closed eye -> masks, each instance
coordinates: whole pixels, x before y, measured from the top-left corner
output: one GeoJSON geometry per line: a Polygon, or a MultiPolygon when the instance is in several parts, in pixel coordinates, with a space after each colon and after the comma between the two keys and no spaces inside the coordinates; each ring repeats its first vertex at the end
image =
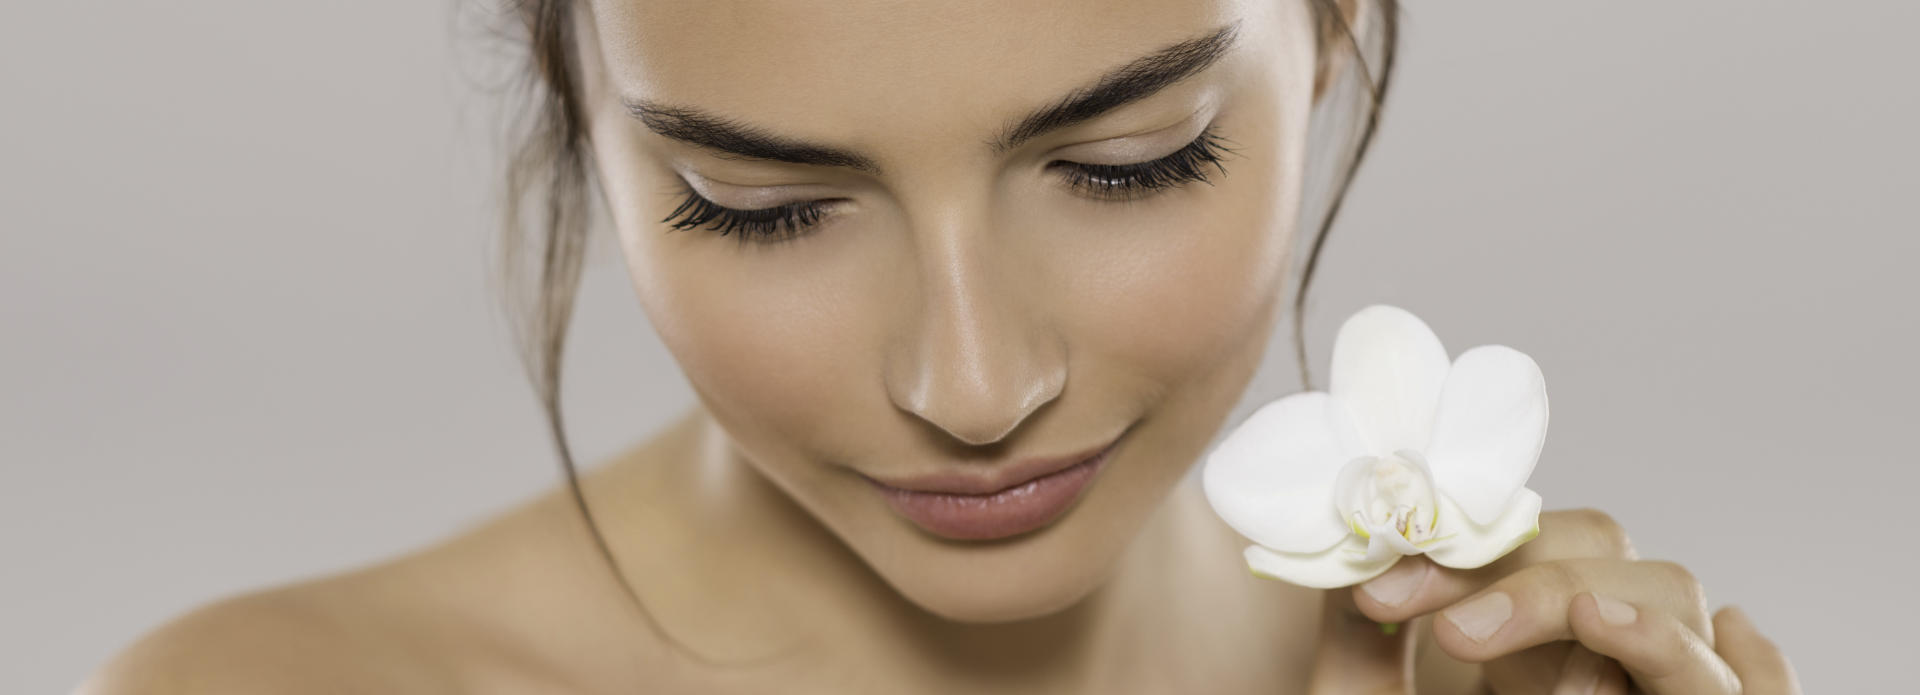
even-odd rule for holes
{"type": "MultiPolygon", "coordinates": [[[[1211,166],[1223,175],[1227,172],[1221,161],[1225,154],[1234,152],[1209,124],[1193,141],[1167,156],[1144,162],[1119,165],[1089,164],[1064,161],[1051,162],[1048,168],[1060,170],[1067,186],[1076,193],[1097,201],[1118,202],[1138,200],[1196,182],[1212,184],[1206,167],[1211,166]]],[[[735,232],[740,243],[776,243],[794,240],[811,232],[823,219],[837,199],[802,201],[766,208],[744,210],[720,206],[683,184],[684,201],[662,221],[677,231],[703,227],[722,236],[735,232]]]]}
{"type": "Polygon", "coordinates": [[[1052,166],[1062,169],[1070,187],[1082,194],[1097,200],[1112,201],[1137,200],[1161,191],[1194,182],[1210,183],[1206,167],[1211,164],[1223,175],[1227,172],[1221,162],[1224,154],[1233,152],[1210,125],[1194,140],[1176,152],[1155,160],[1125,165],[1108,165],[1056,162],[1052,166]]]}

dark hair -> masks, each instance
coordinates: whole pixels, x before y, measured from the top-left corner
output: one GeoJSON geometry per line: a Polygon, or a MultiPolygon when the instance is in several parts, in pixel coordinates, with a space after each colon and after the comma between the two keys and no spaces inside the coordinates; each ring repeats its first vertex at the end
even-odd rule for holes
{"type": "MultiPolygon", "coordinates": [[[[545,412],[547,424],[574,501],[592,533],[592,539],[651,628],[679,648],[656,624],[610,551],[584,499],[563,423],[561,403],[561,363],[591,225],[592,188],[589,153],[577,82],[579,74],[572,13],[578,6],[571,0],[509,0],[505,27],[513,42],[526,51],[515,98],[527,107],[514,126],[504,191],[501,276],[506,286],[507,313],[526,370],[545,412]]],[[[1304,334],[1305,301],[1322,246],[1375,132],[1391,78],[1398,41],[1398,0],[1307,0],[1315,22],[1321,68],[1315,79],[1316,93],[1326,90],[1312,120],[1317,124],[1341,119],[1321,117],[1323,107],[1336,114],[1343,83],[1328,84],[1335,77],[1357,76],[1367,108],[1358,128],[1345,134],[1352,145],[1335,158],[1330,197],[1306,256],[1292,311],[1295,343],[1303,388],[1312,388],[1304,334]],[[1348,24],[1347,17],[1360,2],[1372,2],[1368,16],[1376,31],[1359,37],[1348,24]],[[1358,64],[1331,76],[1325,66],[1342,46],[1358,64]]]]}

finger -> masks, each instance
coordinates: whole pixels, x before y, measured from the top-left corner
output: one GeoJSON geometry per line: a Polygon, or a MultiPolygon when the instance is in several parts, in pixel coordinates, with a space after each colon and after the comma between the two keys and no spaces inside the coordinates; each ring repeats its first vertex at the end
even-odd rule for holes
{"type": "Polygon", "coordinates": [[[1632,691],[1630,679],[1619,662],[1610,658],[1605,658],[1598,682],[1592,695],[1631,695],[1632,691]]]}
{"type": "Polygon", "coordinates": [[[1497,581],[1480,592],[1441,610],[1433,623],[1435,645],[1459,660],[1481,663],[1549,642],[1575,639],[1569,610],[1575,596],[1583,592],[1597,592],[1637,601],[1675,619],[1695,632],[1710,649],[1713,643],[1712,630],[1698,583],[1682,566],[1665,562],[1635,562],[1585,559],[1560,561],[1531,567],[1497,581]]]}
{"type": "MultiPolygon", "coordinates": [[[[1549,643],[1518,651],[1500,658],[1478,664],[1483,679],[1492,693],[1542,693],[1557,683],[1572,657],[1571,652],[1578,647],[1577,643],[1569,641],[1549,643]]],[[[1444,650],[1433,650],[1445,655],[1444,650]]]]}
{"type": "Polygon", "coordinates": [[[1400,621],[1449,606],[1522,569],[1551,562],[1578,559],[1636,560],[1638,556],[1624,530],[1609,515],[1591,508],[1545,512],[1540,517],[1541,534],[1502,558],[1482,568],[1463,570],[1439,566],[1423,555],[1402,558],[1391,570],[1361,585],[1355,603],[1368,616],[1380,622],[1400,621]]]}
{"type": "Polygon", "coordinates": [[[1580,644],[1616,660],[1641,688],[1651,695],[1739,695],[1743,692],[1741,679],[1735,672],[1696,631],[1668,613],[1590,592],[1583,592],[1576,597],[1569,611],[1569,621],[1580,644]]]}
{"type": "Polygon", "coordinates": [[[1582,645],[1574,644],[1569,651],[1551,695],[1630,695],[1628,678],[1617,661],[1593,651],[1582,645]]]}
{"type": "Polygon", "coordinates": [[[1797,676],[1788,660],[1773,642],[1760,633],[1743,610],[1735,606],[1727,606],[1713,615],[1716,637],[1716,650],[1737,675],[1746,688],[1745,695],[1800,695],[1801,691],[1797,676]]]}
{"type": "Polygon", "coordinates": [[[1598,688],[1603,668],[1610,659],[1582,646],[1576,645],[1567,652],[1551,695],[1592,695],[1598,688]]]}
{"type": "Polygon", "coordinates": [[[1324,592],[1322,619],[1313,673],[1308,690],[1311,695],[1409,695],[1413,694],[1414,641],[1419,633],[1412,625],[1401,625],[1390,634],[1377,623],[1361,614],[1352,602],[1352,592],[1348,590],[1331,590],[1324,592]]]}

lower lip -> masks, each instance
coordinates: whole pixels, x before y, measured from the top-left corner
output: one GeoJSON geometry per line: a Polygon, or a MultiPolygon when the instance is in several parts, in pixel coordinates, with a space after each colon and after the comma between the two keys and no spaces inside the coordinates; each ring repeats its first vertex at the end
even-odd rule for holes
{"type": "Polygon", "coordinates": [[[973,495],[911,491],[875,484],[894,511],[935,535],[954,540],[993,540],[1027,533],[1046,526],[1068,510],[1112,455],[1116,445],[1111,445],[1097,456],[1062,470],[993,494],[973,495]]]}

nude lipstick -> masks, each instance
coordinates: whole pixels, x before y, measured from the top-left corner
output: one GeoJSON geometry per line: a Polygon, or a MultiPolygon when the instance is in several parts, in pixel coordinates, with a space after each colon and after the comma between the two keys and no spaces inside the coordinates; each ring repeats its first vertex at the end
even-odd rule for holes
{"type": "Polygon", "coordinates": [[[993,475],[950,474],[884,481],[868,478],[895,512],[935,535],[954,540],[990,540],[1010,537],[1042,528],[1061,516],[1080,496],[1108,460],[1121,438],[1092,451],[1053,459],[1034,459],[1011,465],[993,475]]]}

